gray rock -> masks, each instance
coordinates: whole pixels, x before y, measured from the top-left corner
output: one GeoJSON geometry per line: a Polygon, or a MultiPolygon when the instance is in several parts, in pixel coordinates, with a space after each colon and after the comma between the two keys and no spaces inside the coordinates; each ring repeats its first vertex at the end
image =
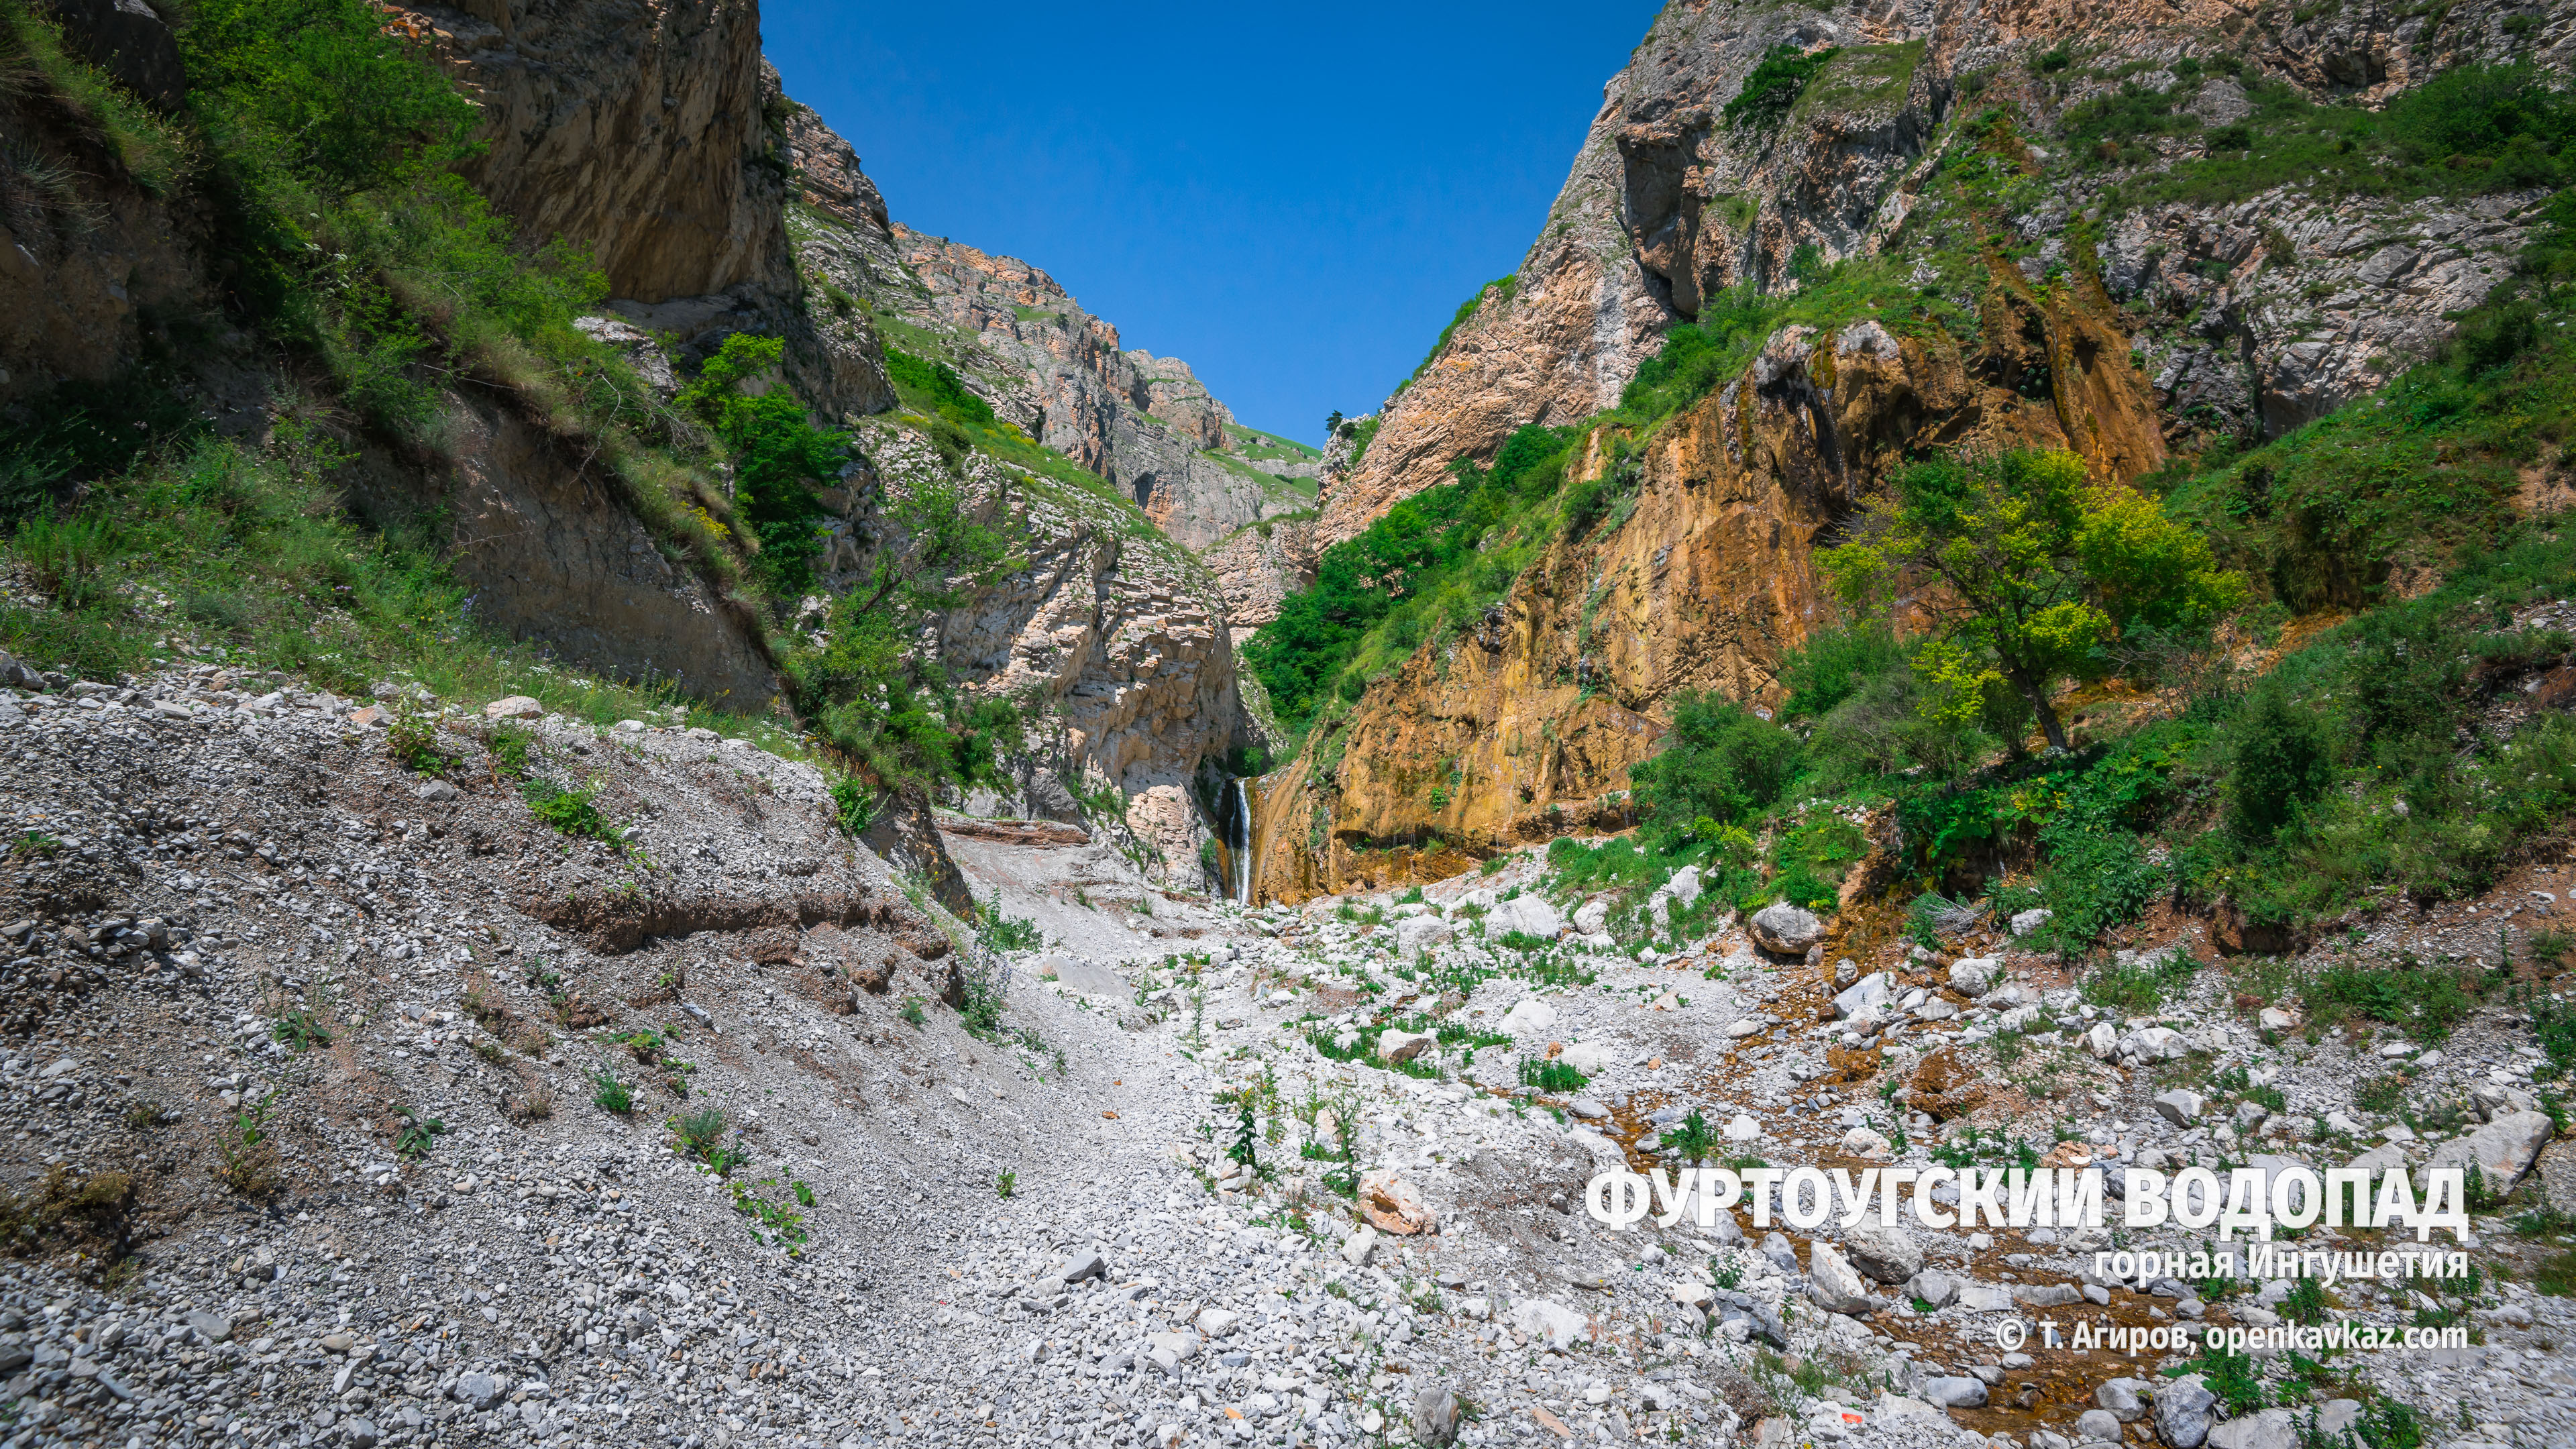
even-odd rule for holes
{"type": "Polygon", "coordinates": [[[1105,1277],[1106,1265],[1104,1258],[1098,1252],[1081,1252],[1073,1255],[1057,1275],[1067,1285],[1105,1277]]]}
{"type": "Polygon", "coordinates": [[[2016,1296],[2023,1302],[2033,1307],[2051,1307],[2067,1305],[2081,1300],[2081,1292],[2074,1284],[2026,1284],[2016,1289],[2016,1296]]]}
{"type": "Polygon", "coordinates": [[[1836,1018],[1847,1019],[1866,1013],[1879,1013],[1894,996],[1894,978],[1890,973],[1878,972],[1862,977],[1852,986],[1832,999],[1836,1018]]]}
{"type": "Polygon", "coordinates": [[[2100,1408],[2085,1411],[2077,1418],[2075,1426],[2080,1439],[2116,1441],[2120,1438],[2120,1420],[2100,1408]]]}
{"type": "Polygon", "coordinates": [[[455,1399],[470,1406],[479,1412],[488,1410],[499,1402],[504,1392],[502,1381],[495,1375],[478,1371],[461,1375],[451,1393],[455,1399]]]}
{"type": "Polygon", "coordinates": [[[1948,1306],[1956,1298],[1958,1291],[1957,1281],[1946,1273],[1936,1270],[1925,1270],[1915,1275],[1906,1285],[1908,1295],[1936,1309],[1948,1306]]]}
{"type": "Polygon", "coordinates": [[[1458,1427],[1459,1407],[1455,1396],[1448,1387],[1428,1384],[1416,1393],[1412,1413],[1412,1425],[1415,1442],[1437,1449],[1454,1441],[1458,1427]]]}
{"type": "Polygon", "coordinates": [[[1611,1114],[1609,1109],[1597,1101],[1587,1096],[1580,1096],[1573,1099],[1568,1105],[1568,1109],[1573,1115],[1588,1120],[1599,1120],[1608,1118],[1611,1114]]]}
{"type": "Polygon", "coordinates": [[[1830,1312],[1863,1316],[1875,1308],[1867,1285],[1848,1261],[1830,1245],[1822,1241],[1813,1241],[1810,1248],[1809,1271],[1809,1293],[1818,1305],[1830,1312]]]}
{"type": "Polygon", "coordinates": [[[1988,1401],[1987,1385],[1968,1375],[1930,1378],[1924,1385],[1922,1398],[1939,1408],[1975,1408],[1985,1406],[1988,1401]]]}
{"type": "Polygon", "coordinates": [[[2542,1153],[2537,1163],[2542,1195],[2548,1206],[2561,1213],[2576,1214],[2576,1139],[2552,1144],[2542,1153]]]}
{"type": "Polygon", "coordinates": [[[229,1320],[204,1310],[191,1310],[185,1318],[189,1327],[210,1342],[220,1343],[232,1338],[233,1326],[229,1320]]]}
{"type": "Polygon", "coordinates": [[[1825,928],[1816,916],[1805,909],[1783,903],[1775,903],[1755,913],[1747,925],[1755,944],[1766,950],[1781,955],[1800,955],[1822,943],[1825,928]]]}
{"type": "Polygon", "coordinates": [[[1760,1246],[1761,1253],[1784,1273],[1795,1274],[1798,1268],[1793,1247],[1782,1234],[1774,1230],[1766,1234],[1760,1246]]]}
{"type": "Polygon", "coordinates": [[[2553,1120],[2540,1112],[2514,1112],[2499,1115],[2470,1135],[2440,1144],[2433,1150],[2427,1167],[2434,1169],[2478,1167],[2488,1191],[2500,1193],[2512,1187],[2554,1135],[2553,1120]]]}
{"type": "Polygon", "coordinates": [[[2325,1403],[2317,1410],[2317,1426],[2321,1434],[2331,1437],[2342,1436],[2357,1423],[2362,1407],[2358,1401],[2350,1399],[2334,1399],[2325,1403]]]}
{"type": "Polygon", "coordinates": [[[2001,964],[1998,958],[1971,958],[1960,958],[1949,969],[1948,980],[1951,987],[1965,996],[1977,997],[1989,990],[2001,976],[2001,964]]]}
{"type": "Polygon", "coordinates": [[[2234,1419],[2211,1428],[2205,1437],[2209,1449],[2296,1449],[2299,1441],[2298,1424],[2289,1410],[2275,1408],[2263,1410],[2249,1417],[2234,1419]]]}
{"type": "Polygon", "coordinates": [[[2157,1436],[2168,1449],[2202,1449],[2209,1436],[2215,1397],[2200,1381],[2197,1375],[2188,1375],[2161,1386],[2155,1396],[2153,1414],[2157,1436]]]}
{"type": "Polygon", "coordinates": [[[55,0],[52,8],[63,24],[65,37],[81,56],[128,88],[164,110],[175,110],[187,96],[188,79],[174,35],[153,8],[139,0],[55,0]]]}
{"type": "Polygon", "coordinates": [[[414,789],[416,797],[426,802],[443,803],[455,800],[460,793],[455,785],[447,781],[434,779],[422,783],[414,789]]]}
{"type": "Polygon", "coordinates": [[[380,1431],[375,1423],[365,1418],[354,1418],[344,1421],[339,1427],[339,1434],[352,1449],[374,1449],[380,1438],[380,1431]]]}
{"type": "MultiPolygon", "coordinates": [[[[2094,1398],[2098,1408],[2109,1413],[2119,1423],[2135,1422],[2147,1413],[2146,1392],[2150,1387],[2145,1381],[2131,1378],[2116,1378],[2097,1386],[2094,1398]]],[[[2116,1437],[2116,1434],[2101,1437],[2116,1437]]]]}
{"type": "Polygon", "coordinates": [[[1883,1284],[1894,1285],[1903,1284],[1921,1272],[1924,1264],[1924,1249],[1902,1226],[1881,1226],[1874,1216],[1865,1216],[1861,1224],[1845,1231],[1845,1251],[1852,1265],[1867,1276],[1883,1284]]]}
{"type": "Polygon", "coordinates": [[[2196,1122],[2206,1108],[2206,1099],[2199,1093],[2183,1088],[2177,1088],[2155,1096],[2153,1104],[2158,1113],[2176,1125],[2188,1127],[2196,1122]]]}
{"type": "Polygon", "coordinates": [[[2026,937],[2053,918],[2053,912],[2043,908],[2036,908],[2013,914],[2008,923],[2011,934],[2017,938],[2026,937]]]}
{"type": "Polygon", "coordinates": [[[1972,1312],[2001,1312],[2011,1310],[2014,1302],[2011,1292],[2000,1286],[1965,1281],[1957,1289],[1956,1302],[1963,1308],[1972,1312]]]}

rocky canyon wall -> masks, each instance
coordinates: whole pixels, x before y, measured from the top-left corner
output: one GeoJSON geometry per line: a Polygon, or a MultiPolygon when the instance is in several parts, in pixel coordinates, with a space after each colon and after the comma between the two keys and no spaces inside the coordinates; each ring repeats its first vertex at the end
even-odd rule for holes
{"type": "MultiPolygon", "coordinates": [[[[1735,284],[1781,289],[1802,246],[1820,262],[1907,248],[1898,238],[1931,156],[1960,111],[1959,77],[1971,77],[1978,109],[2004,103],[2047,117],[2127,83],[2174,86],[2183,57],[2241,53],[2259,73],[2308,88],[2318,99],[2375,102],[2456,62],[2527,56],[2545,72],[2576,62],[2576,24],[2548,25],[2517,51],[2502,24],[2515,8],[2486,0],[2433,10],[2363,3],[2255,16],[2218,0],[2080,6],[1913,0],[1859,10],[1675,0],[1615,77],[1506,300],[1488,302],[1382,410],[1382,423],[1364,458],[1323,492],[1317,547],[1353,536],[1394,502],[1441,480],[1454,457],[1486,458],[1519,425],[1569,423],[1611,404],[1672,323],[1694,319],[1708,298],[1735,284]],[[1768,49],[1839,47],[1777,130],[1728,124],[1722,112],[1768,49]],[[2064,85],[2027,73],[2030,59],[2059,46],[2082,56],[2095,78],[2064,85]]],[[[2166,282],[2185,286],[2215,345],[2166,379],[2175,413],[2224,392],[2233,418],[2275,428],[2295,425],[2368,384],[2357,372],[2372,355],[2438,343],[2458,289],[2433,276],[2394,289],[2373,273],[2342,307],[2316,307],[2317,297],[2252,299],[2178,281],[2179,262],[2242,264],[2254,251],[2242,242],[2285,204],[2332,257],[2351,258],[2365,208],[2289,196],[2236,207],[2173,206],[2133,228],[2128,257],[2159,248],[2166,282]],[[2193,368],[2227,371],[2225,382],[2192,383],[2193,368]]],[[[2395,225],[2439,235],[2446,259],[2510,257],[2510,205],[2482,204],[2461,225],[2442,219],[2460,208],[2422,207],[2395,225]]],[[[2214,127],[2245,114],[2242,86],[2214,75],[2196,104],[2214,127]]],[[[2167,157],[2195,154],[2196,139],[2159,139],[2167,157]]]]}
{"type": "MultiPolygon", "coordinates": [[[[2384,6],[2250,17],[2227,5],[1998,6],[1931,0],[1852,12],[1711,2],[1669,5],[1606,92],[1563,189],[1509,287],[1492,289],[1419,376],[1329,448],[1313,549],[1353,537],[1396,501],[1445,478],[1454,458],[1486,459],[1520,425],[1575,423],[1609,408],[1670,327],[1698,319],[1732,287],[1784,298],[1848,259],[1953,310],[1944,327],[1782,327],[1751,367],[1646,437],[1633,511],[1550,550],[1470,632],[1432,640],[1311,737],[1295,766],[1265,780],[1257,845],[1263,894],[1285,898],[1435,875],[1479,855],[1588,824],[1623,824],[1628,767],[1655,750],[1676,693],[1709,689],[1762,707],[1778,703],[1777,664],[1820,616],[1811,551],[1909,451],[2071,446],[2103,481],[2130,480],[2214,439],[2273,436],[2329,412],[2447,343],[2452,317],[2508,273],[2546,191],[2398,202],[2291,185],[2237,201],[2131,203],[2122,183],[2204,154],[2205,132],[2246,118],[2252,85],[2306,85],[2318,102],[2379,101],[2459,60],[2565,59],[2576,25],[2530,32],[2516,49],[2496,4],[2429,13],[2384,6]],[[2059,132],[2077,107],[2127,85],[2165,97],[2192,118],[2110,168],[2066,166],[2059,132]],[[1773,126],[1733,124],[1723,113],[1767,51],[1783,43],[1813,54],[1835,47],[1773,126]]],[[[1598,425],[1578,473],[1598,473],[1605,441],[1632,431],[1615,417],[1598,425]]]]}

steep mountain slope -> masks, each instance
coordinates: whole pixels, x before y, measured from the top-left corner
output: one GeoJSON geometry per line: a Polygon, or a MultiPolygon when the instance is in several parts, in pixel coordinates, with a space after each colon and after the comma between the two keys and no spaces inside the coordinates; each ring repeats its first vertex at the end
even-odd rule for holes
{"type": "MultiPolygon", "coordinates": [[[[2372,125],[2337,77],[2368,76],[2366,97],[2387,101],[2451,64],[2516,59],[2544,66],[2571,43],[2564,27],[2503,26],[2503,11],[2241,23],[2228,8],[2080,18],[1925,4],[1854,19],[1800,7],[1669,6],[1618,78],[1536,245],[1375,417],[1335,440],[1312,542],[1346,546],[1397,503],[1447,483],[1453,462],[1491,463],[1522,429],[1566,452],[1564,492],[1619,499],[1606,523],[1529,513],[1488,529],[1482,551],[1531,560],[1513,583],[1447,574],[1378,586],[1395,614],[1333,660],[1304,760],[1271,783],[1260,833],[1264,887],[1295,895],[1408,875],[1417,847],[1438,846],[1423,870],[1592,821],[1627,821],[1627,767],[1657,750],[1673,697],[1700,689],[1776,710],[1783,658],[1836,616],[1811,563],[1905,458],[2021,446],[2072,448],[2100,482],[2138,480],[2179,456],[2223,456],[2327,415],[2448,344],[2457,317],[2511,273],[2552,192],[2485,177],[2463,158],[2397,185],[2320,160],[2251,134],[2372,125]],[[1671,368],[1648,367],[1671,328],[1711,342],[1671,368]]],[[[2346,581],[2332,597],[2350,607],[2374,584],[2346,581]]]]}
{"type": "MultiPolygon", "coordinates": [[[[1670,323],[1696,318],[1705,300],[1730,285],[1786,286],[1801,246],[1820,264],[1888,248],[1919,192],[1937,132],[1964,109],[2006,101],[2045,117],[2131,84],[2172,87],[2178,59],[2221,53],[2315,95],[2376,101],[2455,62],[2523,54],[2544,68],[2576,58],[2576,40],[2563,23],[2505,29],[2515,6],[2473,2],[2429,12],[2377,5],[2268,10],[2249,20],[2232,4],[2008,9],[1920,0],[1861,16],[1803,6],[1675,1],[1658,17],[1627,67],[1611,79],[1567,180],[1507,291],[1491,292],[1414,379],[1387,401],[1364,457],[1322,499],[1318,547],[1351,537],[1394,502],[1436,482],[1454,457],[1488,458],[1516,426],[1570,423],[1609,406],[1670,323]],[[1731,122],[1723,113],[1767,53],[1782,43],[1811,53],[1836,48],[1776,129],[1731,122]],[[2019,62],[2041,52],[2082,53],[2084,72],[2025,75],[2019,62]]],[[[2270,393],[2296,399],[2274,421],[2314,414],[2319,347],[2359,359],[2407,329],[2400,325],[2368,338],[2335,336],[2392,301],[2405,315],[2433,319],[2460,304],[2458,288],[2396,287],[2374,274],[2371,304],[2343,309],[2221,302],[2206,321],[2241,408],[2270,393]]],[[[2174,207],[2175,214],[2132,221],[2191,253],[2241,267],[2254,250],[2242,238],[2274,209],[2174,207]]],[[[2221,75],[2201,84],[2196,59],[2182,87],[2213,128],[2248,114],[2241,85],[2221,75]]],[[[2063,232],[2094,186],[2032,214],[2031,239],[2063,232]]],[[[1942,286],[1976,286],[1907,239],[1895,247],[1942,286]]],[[[2496,259],[2511,246],[2436,222],[2451,247],[2496,259]]],[[[2166,157],[2191,154],[2192,141],[2169,134],[2147,138],[2166,157]]],[[[2179,378],[2168,396],[2177,413],[2204,400],[2179,378]]]]}
{"type": "MultiPolygon", "coordinates": [[[[1066,456],[1133,500],[1162,531],[1196,552],[1215,550],[1267,519],[1311,509],[1316,458],[1312,449],[1243,428],[1181,360],[1122,348],[1117,327],[1086,312],[1050,275],[1029,263],[920,233],[891,220],[848,143],[801,106],[787,120],[789,151],[815,207],[796,222],[800,266],[879,325],[894,344],[955,369],[1009,423],[1041,445],[1066,456]]],[[[1297,581],[1229,568],[1223,580],[1231,615],[1239,627],[1261,622],[1258,603],[1297,581]]]]}

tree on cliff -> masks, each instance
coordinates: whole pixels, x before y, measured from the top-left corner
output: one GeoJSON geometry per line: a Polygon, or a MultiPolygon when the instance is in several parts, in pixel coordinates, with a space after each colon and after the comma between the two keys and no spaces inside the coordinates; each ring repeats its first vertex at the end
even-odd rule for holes
{"type": "Polygon", "coordinates": [[[2089,486],[2081,459],[2064,451],[2016,451],[1981,460],[1937,459],[1910,464],[1895,474],[1880,505],[1864,516],[1849,542],[1820,554],[1818,561],[1848,605],[1881,611],[1899,603],[1932,616],[1936,632],[1914,654],[1928,715],[1965,720],[1975,715],[1990,684],[2006,686],[2028,703],[2052,748],[2066,749],[2068,737],[2048,697],[2059,680],[2105,674],[2114,662],[2113,646],[2125,637],[2198,637],[2246,596],[2243,577],[2215,568],[2206,540],[2162,514],[2154,501],[2123,486],[2089,486]]]}

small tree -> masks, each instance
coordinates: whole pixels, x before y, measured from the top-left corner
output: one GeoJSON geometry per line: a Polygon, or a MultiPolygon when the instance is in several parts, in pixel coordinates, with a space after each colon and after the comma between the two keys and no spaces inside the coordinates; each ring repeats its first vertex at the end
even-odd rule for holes
{"type": "Polygon", "coordinates": [[[2101,674],[2111,661],[2107,648],[2127,631],[2196,637],[2244,599],[2244,578],[2215,567],[2205,540],[2162,514],[2154,501],[2125,487],[2089,485],[2081,459],[2065,451],[2017,451],[1982,460],[1941,459],[1911,464],[1896,473],[1881,504],[1864,517],[1850,542],[1819,554],[1819,563],[1847,604],[1884,609],[1898,599],[1932,617],[1936,632],[1916,651],[1915,664],[1927,687],[1923,709],[1936,717],[1966,719],[1979,712],[1987,686],[2000,682],[2028,703],[2051,747],[2064,749],[2068,739],[2048,696],[2058,680],[2101,674]]]}

